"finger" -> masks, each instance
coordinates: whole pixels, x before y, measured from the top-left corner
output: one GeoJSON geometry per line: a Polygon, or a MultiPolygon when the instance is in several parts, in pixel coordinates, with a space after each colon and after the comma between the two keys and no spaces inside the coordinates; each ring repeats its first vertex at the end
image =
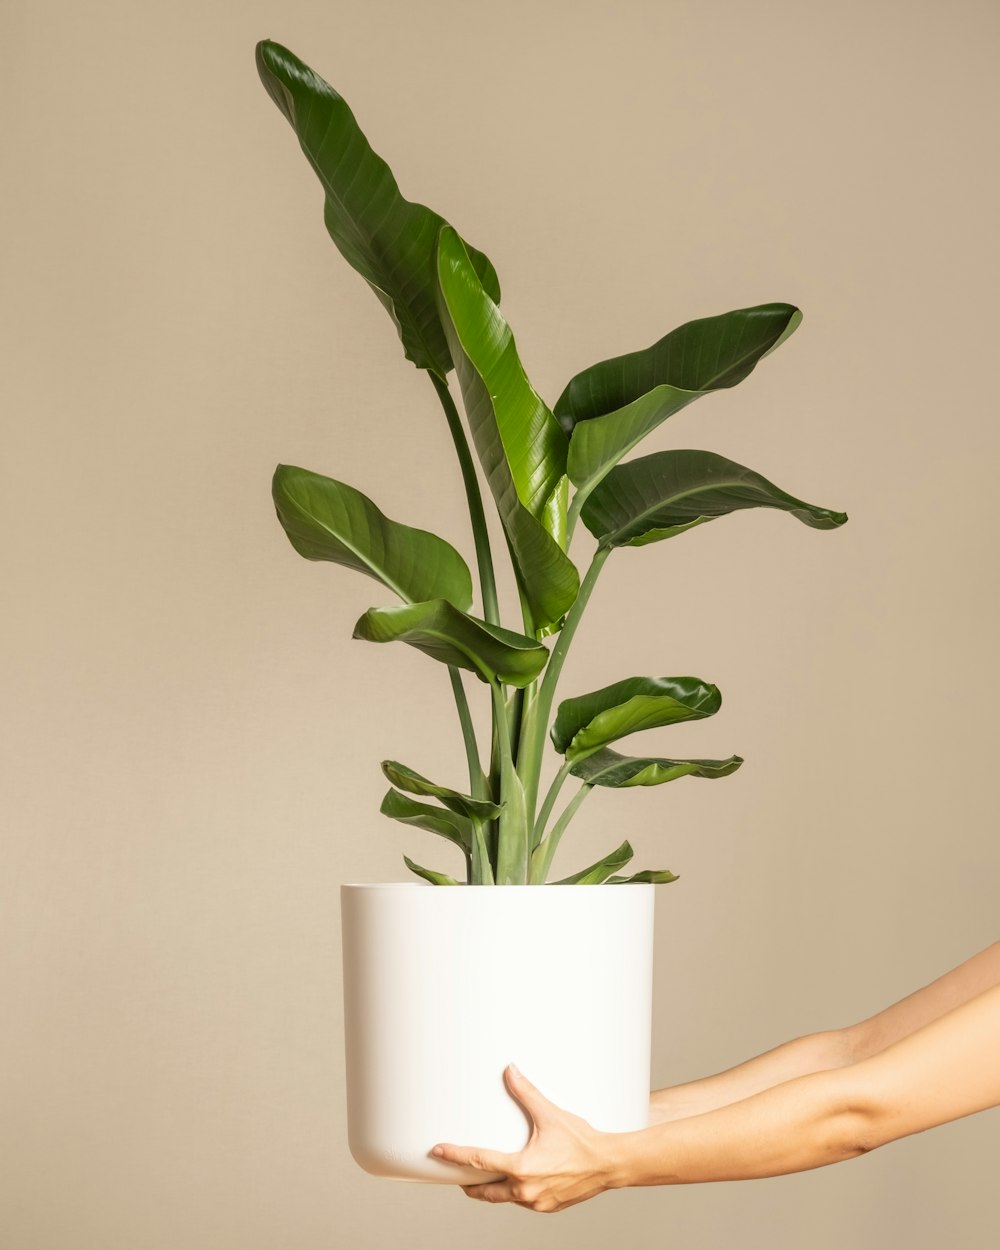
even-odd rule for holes
{"type": "Polygon", "coordinates": [[[430,1152],[433,1157],[449,1162],[474,1168],[482,1171],[500,1173],[506,1175],[510,1170],[515,1156],[494,1151],[439,1142],[430,1152]]]}
{"type": "Polygon", "coordinates": [[[492,1203],[517,1202],[515,1183],[509,1179],[503,1181],[481,1184],[463,1185],[462,1188],[468,1197],[481,1201],[492,1203]]]}
{"type": "Polygon", "coordinates": [[[538,1125],[560,1114],[561,1109],[545,1097],[517,1068],[513,1063],[505,1069],[505,1079],[510,1091],[530,1115],[534,1123],[538,1125]]]}

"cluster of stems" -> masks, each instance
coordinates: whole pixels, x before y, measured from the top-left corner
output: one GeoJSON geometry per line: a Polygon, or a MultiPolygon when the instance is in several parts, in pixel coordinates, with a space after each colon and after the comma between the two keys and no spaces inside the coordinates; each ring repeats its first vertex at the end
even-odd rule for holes
{"type": "MultiPolygon", "coordinates": [[[[584,782],[556,818],[552,820],[559,794],[570,773],[570,763],[563,763],[539,805],[542,760],[558,681],[570,646],[610,548],[598,547],[562,626],[541,677],[523,689],[510,689],[498,681],[491,681],[492,728],[489,770],[484,769],[462,675],[454,666],[449,671],[465,745],[472,796],[504,805],[496,820],[473,821],[473,842],[467,868],[469,884],[544,884],[561,836],[592,787],[584,782]]],[[[447,419],[461,468],[473,532],[484,620],[491,624],[501,624],[491,548],[478,478],[462,422],[446,381],[430,373],[447,419]]],[[[522,595],[523,632],[530,637],[538,636],[530,610],[522,595]]],[[[572,504],[568,513],[567,548],[580,510],[572,504]]]]}

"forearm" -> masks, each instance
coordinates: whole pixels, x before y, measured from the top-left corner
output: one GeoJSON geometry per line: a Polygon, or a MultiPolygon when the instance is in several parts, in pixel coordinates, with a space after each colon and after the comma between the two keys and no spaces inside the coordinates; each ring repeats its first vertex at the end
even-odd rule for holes
{"type": "Polygon", "coordinates": [[[702,1114],[656,1125],[638,1132],[608,1136],[608,1145],[613,1157],[610,1163],[614,1187],[751,1179],[807,1170],[863,1154],[870,1129],[867,1110],[855,1093],[848,1069],[829,1070],[795,1078],[744,1099],[702,1114]]]}
{"type": "Polygon", "coordinates": [[[832,1030],[797,1038],[724,1072],[686,1084],[654,1091],[651,1095],[650,1119],[655,1123],[702,1114],[750,1097],[760,1092],[801,1076],[843,1067],[854,1061],[851,1034],[845,1030],[832,1030]]]}
{"type": "Polygon", "coordinates": [[[811,1034],[785,1044],[725,1072],[679,1086],[657,1090],[651,1094],[650,1119],[653,1124],[701,1114],[741,1100],[799,1076],[840,1068],[869,1059],[1000,982],[1000,942],[996,942],[938,979],[872,1017],[844,1029],[811,1034]]]}
{"type": "Polygon", "coordinates": [[[612,1186],[668,1184],[756,1178],[806,1170],[856,1156],[879,1145],[1000,1104],[1000,987],[998,983],[878,1052],[847,1067],[803,1076],[717,1110],[627,1134],[606,1134],[607,1169],[612,1186]]]}

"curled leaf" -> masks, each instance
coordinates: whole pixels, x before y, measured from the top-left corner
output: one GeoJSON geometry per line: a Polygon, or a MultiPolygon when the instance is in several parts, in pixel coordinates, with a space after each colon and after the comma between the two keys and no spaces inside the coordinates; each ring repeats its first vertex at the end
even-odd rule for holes
{"type": "Polygon", "coordinates": [[[743,764],[743,759],[735,755],[723,760],[681,760],[651,757],[638,757],[626,756],[608,748],[603,748],[574,763],[569,772],[588,784],[611,788],[660,785],[685,776],[715,779],[731,775],[743,764]]]}
{"type": "Polygon", "coordinates": [[[578,884],[584,885],[599,884],[607,880],[611,875],[630,861],[634,852],[628,841],[624,841],[616,850],[587,868],[551,884],[561,885],[578,884]]]}
{"type": "Polygon", "coordinates": [[[395,786],[414,794],[439,799],[446,808],[469,819],[490,820],[498,816],[503,806],[484,800],[478,799],[433,782],[406,766],[394,761],[382,761],[381,767],[386,778],[395,786]]]}
{"type": "Polygon", "coordinates": [[[355,626],[353,637],[380,643],[403,641],[442,663],[472,671],[485,682],[499,682],[517,687],[527,686],[539,675],[548,658],[548,652],[542,644],[521,634],[485,622],[460,611],[446,600],[439,599],[402,607],[372,608],[361,617],[355,626]]]}
{"type": "Polygon", "coordinates": [[[556,749],[571,761],[582,757],[601,747],[642,729],[664,726],[713,715],[721,705],[721,695],[717,687],[694,677],[633,677],[561,703],[551,730],[551,739],[556,749]]]}
{"type": "Polygon", "coordinates": [[[448,809],[420,803],[395,789],[390,789],[383,799],[380,810],[383,815],[407,825],[435,833],[460,846],[467,854],[471,854],[473,833],[471,822],[466,818],[448,809]]]}
{"type": "Polygon", "coordinates": [[[404,862],[411,872],[434,885],[445,886],[453,886],[460,885],[458,881],[449,875],[420,866],[404,854],[404,862]]]}

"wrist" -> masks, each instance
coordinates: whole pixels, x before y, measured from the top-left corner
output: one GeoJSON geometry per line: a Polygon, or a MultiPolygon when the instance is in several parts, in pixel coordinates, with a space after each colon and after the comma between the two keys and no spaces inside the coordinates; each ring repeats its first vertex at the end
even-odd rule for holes
{"type": "Polygon", "coordinates": [[[605,1182],[608,1189],[626,1188],[636,1183],[634,1166],[635,1154],[635,1140],[639,1133],[623,1132],[606,1134],[604,1158],[605,1166],[605,1182]]]}

